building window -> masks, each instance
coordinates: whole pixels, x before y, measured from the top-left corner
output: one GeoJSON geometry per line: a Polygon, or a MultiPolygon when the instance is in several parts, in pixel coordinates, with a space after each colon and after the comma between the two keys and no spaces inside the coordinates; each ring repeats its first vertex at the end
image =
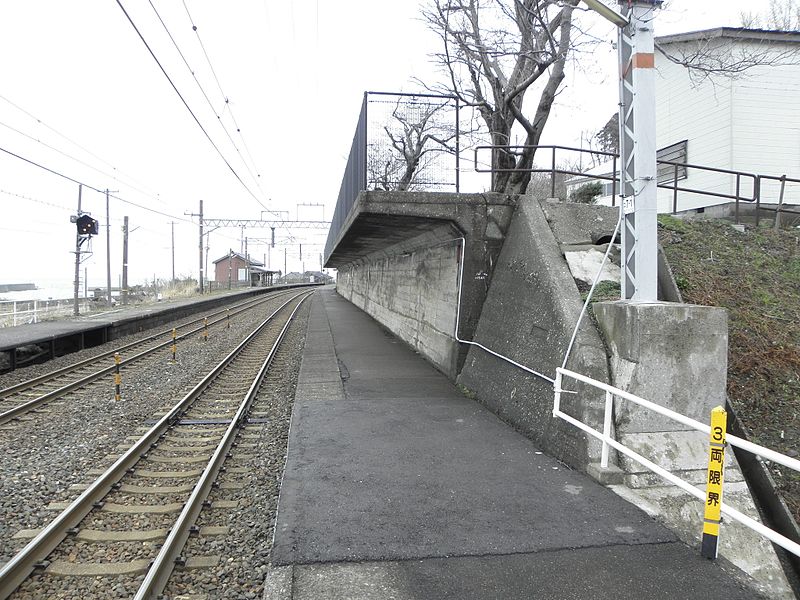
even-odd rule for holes
{"type": "MultiPolygon", "coordinates": [[[[663,148],[657,151],[657,163],[658,185],[667,185],[674,182],[676,173],[676,165],[672,164],[665,164],[660,161],[684,164],[688,163],[688,139],[663,148]]],[[[677,166],[677,180],[685,180],[687,177],[687,168],[684,166],[677,166]]]]}

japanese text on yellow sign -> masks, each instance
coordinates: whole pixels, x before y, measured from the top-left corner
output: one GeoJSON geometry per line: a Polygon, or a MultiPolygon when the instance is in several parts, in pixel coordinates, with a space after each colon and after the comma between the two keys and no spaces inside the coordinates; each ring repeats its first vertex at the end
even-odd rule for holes
{"type": "Polygon", "coordinates": [[[726,422],[727,416],[726,411],[720,405],[711,411],[711,424],[708,471],[706,485],[706,497],[704,517],[703,536],[704,555],[706,550],[713,551],[713,556],[707,556],[711,558],[716,557],[716,544],[720,528],[722,499],[723,493],[725,442],[726,422]],[[713,540],[708,537],[713,536],[713,540]]]}

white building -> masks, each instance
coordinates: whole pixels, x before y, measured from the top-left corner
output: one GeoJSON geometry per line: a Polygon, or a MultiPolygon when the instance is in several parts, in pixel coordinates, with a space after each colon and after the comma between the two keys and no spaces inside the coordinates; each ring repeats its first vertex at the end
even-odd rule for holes
{"type": "MultiPolygon", "coordinates": [[[[726,28],[720,28],[657,38],[656,70],[657,147],[663,149],[661,158],[689,164],[757,175],[800,179],[800,33],[726,28]],[[759,62],[733,77],[712,72],[724,63],[745,66],[759,62]],[[691,62],[706,68],[707,72],[689,70],[674,60],[691,62]]],[[[710,206],[731,205],[733,200],[709,194],[736,195],[738,178],[733,174],[678,168],[678,187],[705,191],[701,194],[678,191],[677,211],[698,210],[702,212],[710,206]]],[[[780,194],[781,182],[762,179],[760,189],[762,204],[776,204],[780,194]]],[[[658,198],[658,212],[672,212],[674,191],[660,188],[658,198]]],[[[800,205],[800,183],[785,183],[784,203],[800,205]]],[[[754,177],[739,176],[739,197],[754,198],[754,177]]],[[[666,165],[659,165],[659,182],[663,185],[672,185],[674,170],[666,165]]],[[[568,182],[568,192],[592,179],[578,176],[568,182]]],[[[610,174],[610,166],[593,170],[594,174],[610,174]]],[[[610,204],[610,197],[602,197],[599,203],[610,204]]]]}

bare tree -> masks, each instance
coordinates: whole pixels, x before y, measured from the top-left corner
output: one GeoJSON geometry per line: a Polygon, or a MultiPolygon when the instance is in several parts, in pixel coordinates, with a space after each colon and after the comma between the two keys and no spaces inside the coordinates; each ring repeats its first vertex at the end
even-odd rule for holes
{"type": "Polygon", "coordinates": [[[741,13],[742,26],[749,28],[761,28],[784,31],[796,31],[800,30],[800,5],[797,0],[770,0],[769,6],[765,14],[751,13],[741,13]]]}
{"type": "Polygon", "coordinates": [[[775,67],[796,64],[800,55],[795,47],[777,48],[770,48],[768,44],[754,45],[736,45],[729,39],[706,38],[693,41],[668,50],[663,44],[656,44],[657,50],[669,61],[687,68],[693,81],[700,84],[707,79],[717,77],[736,78],[756,67],[775,67]]]}
{"type": "Polygon", "coordinates": [[[410,105],[399,98],[392,112],[393,123],[383,127],[389,143],[385,144],[379,143],[372,146],[368,160],[368,175],[370,182],[377,189],[403,191],[414,189],[425,183],[419,180],[435,166],[437,153],[446,152],[452,154],[456,151],[449,145],[456,136],[455,126],[444,122],[439,118],[452,104],[447,101],[414,103],[415,110],[409,110],[410,105]]]}
{"type": "MultiPolygon", "coordinates": [[[[578,0],[431,0],[422,13],[430,28],[441,38],[444,50],[434,56],[448,75],[450,92],[456,94],[465,106],[476,107],[487,129],[493,146],[509,146],[513,129],[517,124],[524,130],[526,147],[538,144],[558,90],[564,78],[564,68],[571,46],[572,17],[578,0]],[[523,102],[527,91],[537,82],[542,83],[535,112],[530,119],[523,113],[523,102]]],[[[515,152],[498,148],[492,155],[492,191],[508,193],[524,193],[529,183],[535,151],[532,147],[515,152]]]]}
{"type": "MultiPolygon", "coordinates": [[[[800,54],[794,44],[786,44],[781,47],[777,44],[770,44],[768,40],[769,33],[765,33],[762,43],[736,45],[729,39],[710,37],[668,49],[657,43],[656,49],[670,61],[688,68],[693,80],[701,82],[707,79],[716,77],[737,78],[755,67],[773,67],[799,64],[800,54]]],[[[750,12],[741,14],[742,26],[747,29],[764,29],[776,31],[797,31],[800,27],[800,3],[796,0],[770,0],[769,7],[764,14],[750,12]]]]}
{"type": "Polygon", "coordinates": [[[605,125],[595,134],[594,138],[597,142],[601,151],[618,154],[619,152],[619,113],[615,112],[605,125]]]}

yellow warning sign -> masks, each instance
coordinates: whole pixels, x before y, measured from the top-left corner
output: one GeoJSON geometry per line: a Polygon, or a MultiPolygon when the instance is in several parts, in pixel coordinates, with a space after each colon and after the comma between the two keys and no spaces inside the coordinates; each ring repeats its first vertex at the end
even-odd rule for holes
{"type": "Polygon", "coordinates": [[[723,407],[717,406],[711,412],[709,457],[706,486],[706,498],[701,552],[704,557],[713,559],[717,557],[721,517],[721,509],[723,494],[725,445],[727,414],[723,407]]]}

